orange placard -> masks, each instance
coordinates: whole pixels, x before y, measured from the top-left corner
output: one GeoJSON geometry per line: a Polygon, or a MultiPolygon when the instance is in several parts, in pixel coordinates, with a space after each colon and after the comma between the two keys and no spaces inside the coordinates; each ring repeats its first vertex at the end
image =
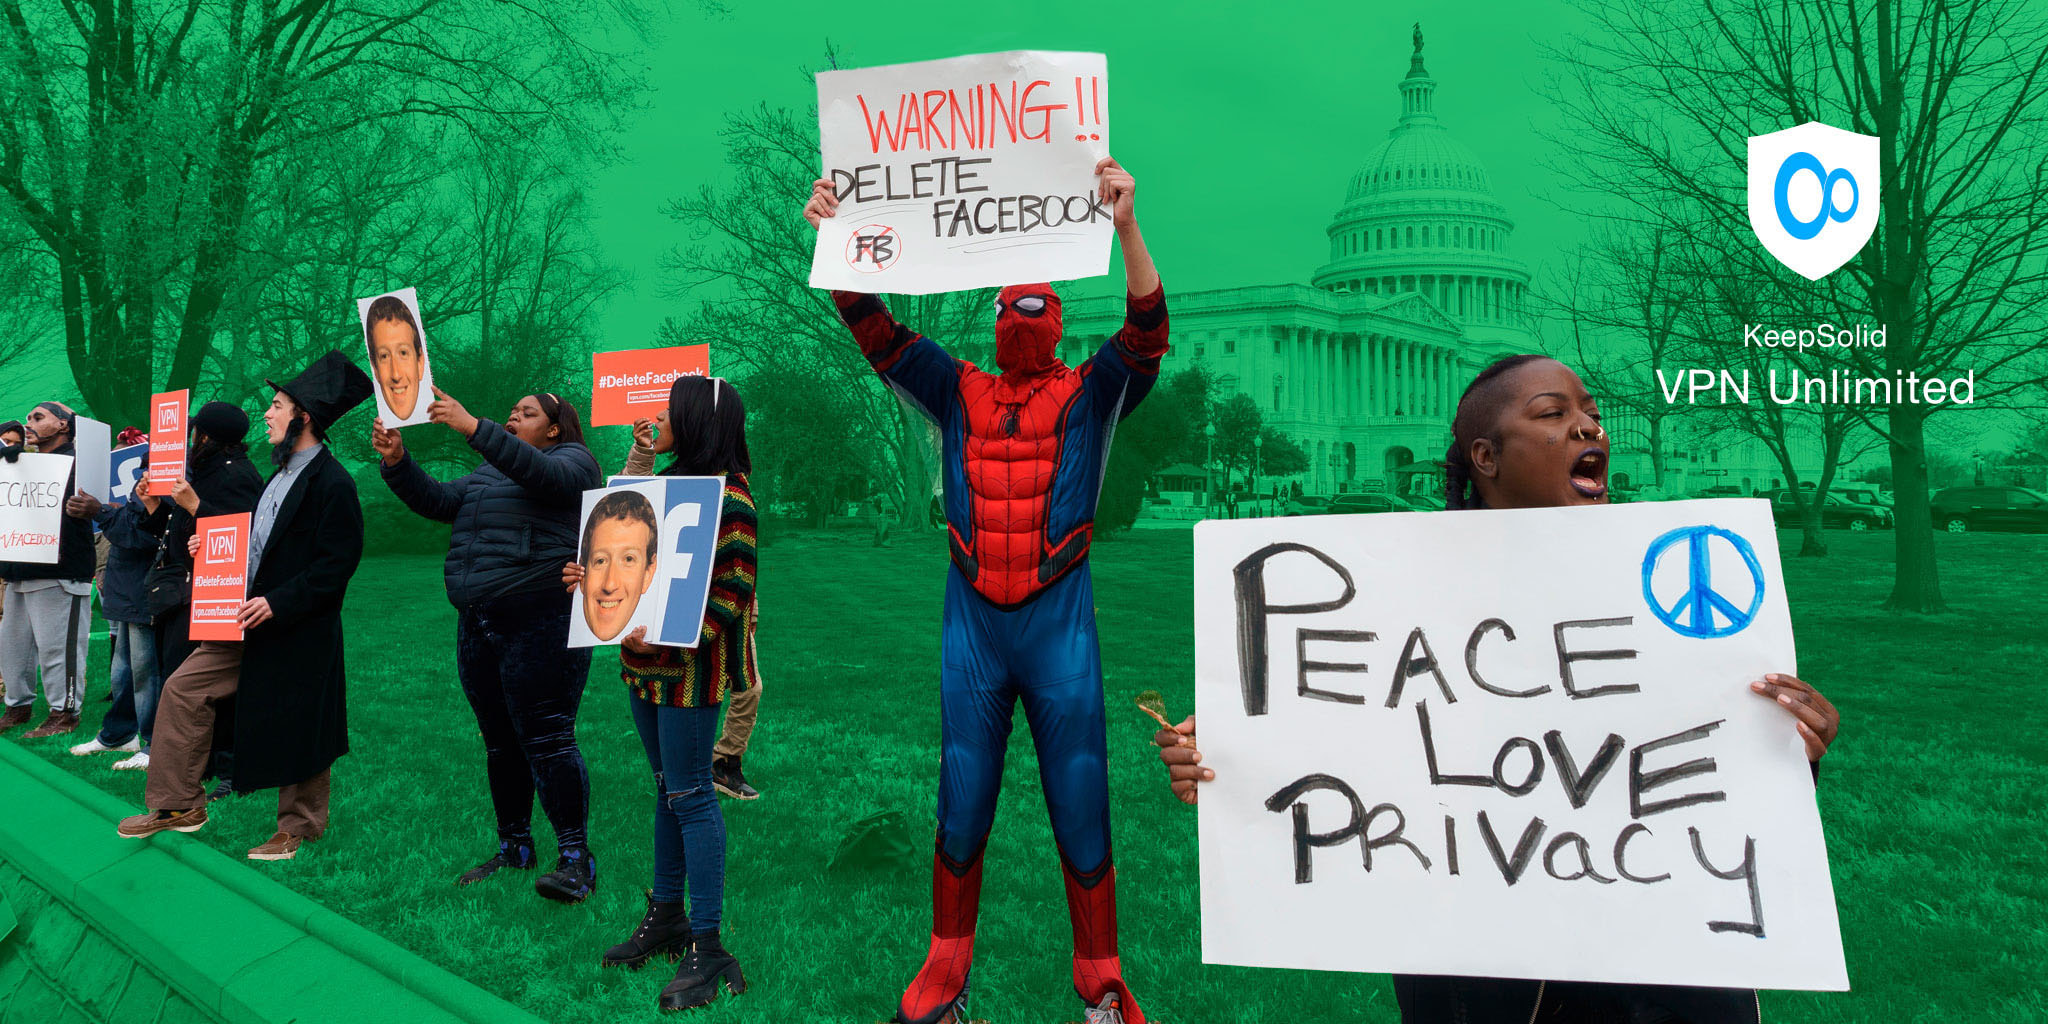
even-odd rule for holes
{"type": "Polygon", "coordinates": [[[201,543],[193,564],[190,618],[190,636],[192,640],[239,641],[244,637],[236,619],[247,594],[246,572],[251,516],[247,513],[198,518],[194,530],[201,543]]]}
{"type": "Polygon", "coordinates": [[[673,381],[684,376],[703,376],[708,374],[708,344],[594,354],[590,425],[629,425],[638,419],[654,417],[665,405],[673,381]]]}
{"type": "Polygon", "coordinates": [[[160,496],[169,495],[172,484],[182,478],[185,471],[189,390],[153,394],[150,405],[149,461],[147,475],[154,493],[160,496]]]}

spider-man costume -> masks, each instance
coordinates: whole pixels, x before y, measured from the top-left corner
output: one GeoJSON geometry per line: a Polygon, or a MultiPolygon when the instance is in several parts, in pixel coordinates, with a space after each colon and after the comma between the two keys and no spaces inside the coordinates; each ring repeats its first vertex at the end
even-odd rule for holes
{"type": "Polygon", "coordinates": [[[1128,299],[1125,325],[1084,364],[1069,368],[1056,357],[1061,331],[1060,299],[1048,284],[1004,288],[998,299],[996,375],[949,356],[939,345],[897,322],[874,295],[834,292],[839,311],[875,371],[942,430],[945,505],[951,555],[944,608],[941,687],[942,747],[930,952],[899,1004],[897,1021],[919,1024],[947,1021],[964,996],[972,954],[984,848],[992,825],[1014,705],[1021,698],[1039,757],[1043,787],[1064,873],[1073,932],[1075,990],[1091,1006],[1114,992],[1127,1024],[1143,1024],[1144,1017],[1121,977],[1116,935],[1115,880],[1110,848],[1103,691],[1088,557],[1096,506],[1114,427],[1153,387],[1169,339],[1163,288],[1128,299]]]}

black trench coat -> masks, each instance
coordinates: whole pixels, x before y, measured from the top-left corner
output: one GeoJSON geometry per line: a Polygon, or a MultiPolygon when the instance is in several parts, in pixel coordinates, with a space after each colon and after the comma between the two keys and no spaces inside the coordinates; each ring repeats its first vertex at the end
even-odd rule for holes
{"type": "Polygon", "coordinates": [[[274,617],[246,632],[234,730],[234,790],[244,792],[296,784],[317,775],[348,751],[342,606],[346,590],[363,552],[364,523],[354,482],[331,453],[323,447],[287,493],[268,539],[249,593],[268,600],[274,617]]]}

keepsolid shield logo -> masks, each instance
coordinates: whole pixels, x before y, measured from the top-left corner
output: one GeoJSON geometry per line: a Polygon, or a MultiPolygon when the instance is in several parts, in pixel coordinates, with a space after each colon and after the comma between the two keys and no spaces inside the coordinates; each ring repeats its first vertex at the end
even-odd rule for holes
{"type": "Polygon", "coordinates": [[[1879,139],[1811,121],[1803,125],[1747,139],[1749,220],[1759,241],[1779,261],[1809,280],[1817,280],[1848,262],[1869,241],[1880,210],[1879,139]]]}

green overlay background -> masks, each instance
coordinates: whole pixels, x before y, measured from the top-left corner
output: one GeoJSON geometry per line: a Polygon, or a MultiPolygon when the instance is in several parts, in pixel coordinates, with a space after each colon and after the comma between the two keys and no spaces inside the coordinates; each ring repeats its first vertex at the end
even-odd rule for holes
{"type": "MultiPolygon", "coordinates": [[[[354,298],[417,286],[438,383],[484,417],[539,389],[587,403],[590,353],[698,341],[746,397],[761,499],[763,716],[746,767],[766,799],[728,805],[727,938],[754,986],[704,1019],[880,1021],[925,949],[929,820],[937,767],[937,624],[946,550],[928,520],[931,438],[871,377],[824,297],[802,286],[810,234],[796,217],[817,160],[811,71],[1019,48],[1107,52],[1112,151],[1137,178],[1139,218],[1169,294],[1306,282],[1332,255],[1328,229],[1353,176],[1395,125],[1419,19],[1438,119],[1485,167],[1514,227],[1506,252],[1531,270],[1524,337],[1582,370],[1634,467],[1635,500],[1701,491],[1723,452],[1749,451],[1754,481],[1885,491],[1897,529],[1836,530],[1803,500],[1781,535],[1804,676],[1841,706],[1845,725],[1819,787],[1853,987],[1848,994],[1765,993],[1768,1020],[2020,1020],[2048,1016],[2035,976],[2048,957],[2040,791],[2048,776],[2031,669],[2048,656],[2048,534],[1942,532],[1926,494],[1969,483],[2048,486],[2048,8],[2036,0],[1676,5],[1606,1],[1437,5],[1076,3],[913,11],[841,5],[451,0],[300,4],[0,0],[0,420],[54,397],[119,427],[137,421],[150,391],[184,387],[255,410],[278,379],[331,347],[362,359],[354,298]],[[1743,221],[1741,139],[1816,119],[1872,134],[1899,114],[1878,234],[1849,267],[1809,285],[1764,256],[1743,221]],[[1743,321],[1886,323],[1899,343],[1865,358],[1794,356],[1803,370],[1977,372],[1979,403],[1959,408],[1746,409],[1662,404],[1652,369],[1764,367],[1734,344],[1743,321]],[[873,545],[876,518],[895,521],[893,545],[873,545]]],[[[373,471],[364,411],[332,438],[362,490],[371,551],[349,594],[352,754],[337,767],[332,832],[268,873],[308,898],[545,1020],[649,1018],[664,972],[601,973],[596,957],[636,922],[650,868],[646,771],[607,652],[597,658],[579,732],[592,771],[598,895],[574,908],[543,903],[520,878],[457,891],[452,878],[491,851],[480,743],[454,677],[453,618],[438,577],[447,532],[400,509],[373,471]]],[[[1309,451],[1257,379],[1240,380],[1179,337],[1162,386],[1118,434],[1096,556],[1126,968],[1149,1013],[1171,1022],[1396,1020],[1385,977],[1204,967],[1198,962],[1193,813],[1171,800],[1132,695],[1156,687],[1178,715],[1192,708],[1188,522],[1209,511],[1274,511],[1299,488],[1317,497],[1309,451]]],[[[1018,728],[990,852],[973,1010],[995,1022],[1072,1019],[1063,902],[1027,731],[1018,728]]],[[[974,359],[987,355],[986,294],[892,300],[900,315],[974,359]]],[[[196,841],[236,855],[268,833],[264,799],[229,801],[196,841]]],[[[132,804],[142,784],[62,749],[85,734],[21,746],[132,804]]],[[[420,425],[406,444],[443,479],[474,461],[451,432],[420,425]]],[[[1063,286],[1072,312],[1121,291],[1116,273],[1063,286]]],[[[616,426],[593,431],[592,447],[613,471],[630,438],[616,426]]],[[[20,931],[0,937],[0,982],[22,951],[20,931]]],[[[103,640],[86,725],[102,712],[103,640]]]]}

